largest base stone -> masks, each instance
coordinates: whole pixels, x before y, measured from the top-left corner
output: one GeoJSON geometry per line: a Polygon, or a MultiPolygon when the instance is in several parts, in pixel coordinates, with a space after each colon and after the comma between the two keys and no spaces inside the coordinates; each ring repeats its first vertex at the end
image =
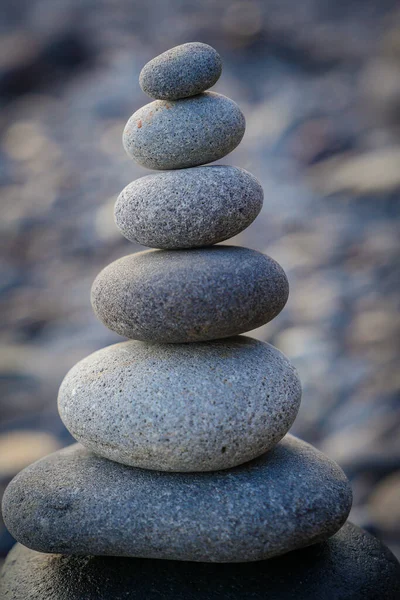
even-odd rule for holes
{"type": "Polygon", "coordinates": [[[77,444],[48,456],[25,469],[10,483],[3,497],[3,517],[8,530],[18,541],[35,550],[52,553],[107,555],[212,562],[238,562],[261,560],[322,541],[335,533],[345,523],[351,504],[351,490],[345,475],[335,463],[306,443],[288,434],[273,450],[254,460],[229,470],[204,473],[166,473],[128,467],[94,455],[77,444]]]}
{"type": "Polygon", "coordinates": [[[348,522],[336,535],[326,542],[267,561],[229,565],[106,557],[47,555],[32,551],[18,544],[9,554],[0,581],[0,598],[5,600],[223,600],[397,600],[400,596],[400,567],[392,553],[377,540],[348,522]]]}

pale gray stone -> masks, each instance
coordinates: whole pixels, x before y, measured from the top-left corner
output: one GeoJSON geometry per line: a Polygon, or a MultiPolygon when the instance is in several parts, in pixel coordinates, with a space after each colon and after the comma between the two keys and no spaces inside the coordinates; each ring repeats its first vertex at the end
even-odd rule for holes
{"type": "Polygon", "coordinates": [[[116,555],[191,561],[218,562],[242,562],[266,559],[324,540],[334,534],[344,524],[351,505],[351,489],[343,472],[336,464],[311,446],[288,434],[276,447],[259,458],[232,469],[208,473],[165,473],[125,466],[100,457],[77,445],[55,453],[26,468],[9,485],[3,498],[3,516],[10,533],[24,545],[37,551],[70,554],[116,555]]]}
{"type": "Polygon", "coordinates": [[[207,44],[196,42],[191,42],[180,45],[168,50],[150,61],[143,68],[140,74],[139,80],[142,90],[151,97],[157,99],[167,99],[174,100],[191,96],[198,94],[212,87],[220,77],[222,69],[222,61],[216,50],[207,44]]]}
{"type": "Polygon", "coordinates": [[[400,566],[393,554],[375,538],[347,521],[342,529],[327,541],[265,561],[229,565],[127,558],[41,554],[17,544],[8,556],[0,580],[0,597],[9,600],[248,600],[396,600],[400,597],[400,566]]]}
{"type": "Polygon", "coordinates": [[[59,409],[62,420],[73,436],[86,447],[96,453],[121,463],[144,468],[167,471],[207,471],[230,468],[257,457],[273,447],[287,433],[297,414],[301,396],[301,385],[295,370],[284,355],[271,345],[242,336],[225,340],[193,344],[169,344],[157,345],[134,341],[116,344],[100,350],[81,361],[71,369],[62,383],[59,394],[59,409]]]}
{"type": "Polygon", "coordinates": [[[245,118],[236,103],[225,96],[211,92],[205,92],[193,97],[174,101],[157,100],[142,107],[131,116],[126,125],[123,134],[123,144],[128,155],[141,165],[147,168],[161,170],[191,167],[211,162],[222,158],[235,149],[240,142],[245,132],[245,118]]]}
{"type": "Polygon", "coordinates": [[[231,166],[207,166],[160,173],[143,177],[131,182],[121,193],[115,205],[115,221],[124,236],[131,241],[155,248],[171,249],[190,248],[211,245],[233,237],[250,225],[260,212],[263,201],[263,190],[256,178],[245,170],[231,166]]]}
{"type": "Polygon", "coordinates": [[[208,248],[188,250],[151,250],[126,256],[110,264],[97,276],[92,288],[92,304],[95,312],[105,325],[119,334],[128,338],[161,343],[172,343],[204,341],[232,336],[254,329],[273,319],[283,309],[288,297],[288,281],[283,270],[273,259],[256,251],[245,248],[229,246],[213,246],[208,248]]]}

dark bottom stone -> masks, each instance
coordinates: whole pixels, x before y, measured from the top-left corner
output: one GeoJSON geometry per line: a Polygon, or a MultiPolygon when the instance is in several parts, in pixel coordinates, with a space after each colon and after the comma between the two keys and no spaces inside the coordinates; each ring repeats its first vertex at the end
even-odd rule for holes
{"type": "Polygon", "coordinates": [[[7,558],[0,581],[0,599],[5,600],[248,600],[395,600],[400,599],[400,566],[390,551],[374,538],[348,522],[338,533],[326,542],[270,560],[250,563],[218,564],[127,558],[55,555],[38,553],[17,544],[7,558]]]}

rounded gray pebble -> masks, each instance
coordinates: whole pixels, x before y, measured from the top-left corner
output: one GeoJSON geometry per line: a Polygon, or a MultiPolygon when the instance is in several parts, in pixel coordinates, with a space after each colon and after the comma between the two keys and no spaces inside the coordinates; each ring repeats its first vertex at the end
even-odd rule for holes
{"type": "Polygon", "coordinates": [[[206,92],[193,97],[174,101],[157,100],[142,107],[129,118],[123,133],[123,144],[126,151],[137,163],[147,168],[159,170],[176,169],[196,166],[215,161],[222,158],[235,149],[242,139],[245,131],[245,119],[237,104],[225,96],[211,92],[206,92]]]}
{"type": "Polygon", "coordinates": [[[191,248],[212,245],[235,236],[251,224],[261,210],[263,201],[263,190],[256,178],[245,170],[231,166],[206,166],[150,175],[138,179],[127,186],[121,193],[115,205],[115,221],[124,236],[131,241],[155,248],[170,249],[191,248]]]}
{"type": "Polygon", "coordinates": [[[116,344],[98,351],[76,364],[66,376],[60,388],[58,404],[61,418],[72,435],[87,448],[107,458],[125,464],[148,469],[181,472],[218,470],[233,467],[259,456],[276,445],[292,425],[300,405],[301,385],[295,370],[286,357],[271,345],[249,338],[240,336],[226,340],[205,343],[176,345],[168,344],[157,345],[134,341],[116,344]]]}
{"type": "Polygon", "coordinates": [[[97,456],[78,444],[57,452],[26,468],[9,485],[3,497],[3,516],[10,533],[23,545],[41,552],[119,556],[131,556],[189,561],[220,562],[245,562],[265,559],[322,541],[335,533],[344,523],[350,509],[352,496],[348,481],[338,465],[311,446],[288,434],[275,448],[261,457],[232,469],[208,473],[165,473],[125,466],[97,456]]]}
{"type": "Polygon", "coordinates": [[[335,535],[324,542],[265,561],[237,564],[218,564],[93,556],[68,556],[37,553],[18,544],[9,553],[0,580],[0,597],[9,600],[221,600],[397,600],[400,596],[400,565],[391,552],[378,540],[348,521],[335,535]]]}
{"type": "Polygon", "coordinates": [[[256,251],[245,248],[230,246],[213,246],[208,248],[188,250],[150,250],[126,256],[108,265],[96,278],[92,287],[92,305],[97,316],[109,329],[128,338],[161,343],[179,343],[203,341],[233,336],[256,328],[275,318],[285,305],[288,297],[288,282],[284,271],[273,259],[256,251]]]}
{"type": "Polygon", "coordinates": [[[220,56],[215,49],[206,44],[198,42],[192,42],[177,46],[154,58],[144,66],[140,74],[139,81],[142,90],[151,97],[157,99],[175,100],[196,95],[212,87],[220,77],[222,69],[222,62],[220,56]]]}

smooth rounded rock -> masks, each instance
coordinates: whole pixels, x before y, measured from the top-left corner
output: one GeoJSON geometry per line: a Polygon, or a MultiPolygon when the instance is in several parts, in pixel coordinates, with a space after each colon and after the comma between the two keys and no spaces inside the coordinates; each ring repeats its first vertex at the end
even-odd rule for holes
{"type": "Polygon", "coordinates": [[[14,478],[6,490],[3,500],[3,516],[10,533],[24,545],[38,551],[71,554],[110,555],[212,562],[237,562],[261,560],[321,541],[332,535],[343,525],[351,506],[351,489],[343,472],[334,462],[306,443],[287,435],[276,447],[259,458],[232,469],[206,473],[165,473],[125,466],[100,457],[77,445],[55,453],[27,468],[14,478]]]}
{"type": "Polygon", "coordinates": [[[207,166],[167,172],[142,177],[131,183],[121,192],[115,207],[115,221],[124,236],[131,241],[155,248],[170,249],[191,248],[212,245],[235,236],[251,224],[261,210],[263,201],[263,190],[256,178],[245,170],[231,166],[207,166]]]}
{"type": "Polygon", "coordinates": [[[137,163],[147,168],[159,170],[176,169],[200,165],[218,160],[234,150],[241,140],[245,131],[245,119],[237,104],[225,96],[211,92],[205,92],[194,97],[173,101],[157,100],[142,107],[131,116],[126,125],[123,134],[123,144],[126,151],[137,163]]]}
{"type": "Polygon", "coordinates": [[[222,61],[216,50],[207,44],[196,42],[192,42],[177,46],[154,58],[144,66],[140,74],[139,81],[142,90],[151,97],[157,99],[166,99],[174,100],[196,95],[212,87],[220,77],[222,69],[222,61]]]}
{"type": "Polygon", "coordinates": [[[108,328],[128,338],[161,343],[179,343],[204,341],[232,336],[257,328],[276,317],[285,305],[288,297],[288,283],[284,271],[273,259],[256,251],[245,248],[229,246],[214,246],[197,250],[151,250],[126,256],[108,265],[95,279],[92,289],[92,303],[95,313],[108,328]]]}
{"type": "Polygon", "coordinates": [[[208,471],[230,468],[257,457],[273,447],[287,432],[295,418],[300,404],[301,386],[296,372],[285,356],[271,345],[241,336],[226,340],[194,344],[167,344],[157,345],[134,341],[117,344],[98,351],[81,361],[71,369],[62,383],[59,394],[59,409],[62,420],[73,436],[86,447],[96,453],[118,462],[148,469],[168,471],[208,471]]]}
{"type": "Polygon", "coordinates": [[[0,577],[0,597],[10,600],[234,600],[397,600],[400,596],[400,566],[391,552],[375,538],[351,523],[346,523],[338,533],[325,542],[269,560],[231,565],[125,558],[84,556],[79,557],[37,553],[18,544],[10,552],[0,577]]]}

